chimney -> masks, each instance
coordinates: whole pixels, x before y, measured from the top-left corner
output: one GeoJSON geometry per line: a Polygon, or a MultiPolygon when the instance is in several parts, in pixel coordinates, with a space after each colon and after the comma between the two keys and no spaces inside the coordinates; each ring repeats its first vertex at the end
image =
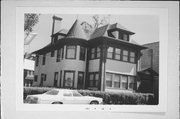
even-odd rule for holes
{"type": "Polygon", "coordinates": [[[52,24],[52,35],[51,35],[51,42],[53,44],[54,43],[54,38],[53,35],[54,33],[58,32],[58,30],[60,30],[60,23],[61,23],[62,18],[58,17],[54,15],[52,18],[53,19],[53,24],[52,24]],[[58,22],[59,22],[59,25],[58,22]],[[56,28],[56,27],[58,27],[56,28]],[[57,29],[58,28],[58,29],[57,29]]]}

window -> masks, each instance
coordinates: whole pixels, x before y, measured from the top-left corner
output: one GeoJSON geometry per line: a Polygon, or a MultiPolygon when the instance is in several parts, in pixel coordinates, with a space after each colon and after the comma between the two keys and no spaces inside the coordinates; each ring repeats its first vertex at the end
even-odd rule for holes
{"type": "Polygon", "coordinates": [[[135,89],[134,88],[134,86],[135,82],[134,84],[135,80],[135,77],[131,76],[129,76],[128,79],[128,88],[131,90],[135,89]]]}
{"type": "Polygon", "coordinates": [[[121,79],[122,78],[121,82],[122,88],[123,89],[127,89],[128,83],[127,85],[128,77],[129,76],[122,75],[121,79]]]}
{"type": "Polygon", "coordinates": [[[71,88],[73,87],[74,77],[75,72],[73,71],[65,71],[64,74],[64,87],[71,88]]]}
{"type": "Polygon", "coordinates": [[[115,48],[115,58],[116,60],[120,60],[121,58],[121,49],[117,48],[115,48]]]}
{"type": "Polygon", "coordinates": [[[128,51],[127,50],[123,50],[123,61],[128,61],[128,51]]]}
{"type": "Polygon", "coordinates": [[[94,86],[94,82],[93,84],[94,80],[93,82],[94,78],[94,74],[90,74],[89,79],[89,86],[92,87],[94,86]]]}
{"type": "Polygon", "coordinates": [[[134,63],[135,61],[135,52],[130,52],[130,62],[134,63]]]}
{"type": "Polygon", "coordinates": [[[135,78],[134,76],[123,75],[121,74],[107,73],[106,74],[106,87],[109,88],[116,88],[121,89],[132,90],[134,89],[135,81],[134,82],[135,78]]]}
{"type": "Polygon", "coordinates": [[[109,73],[106,73],[106,86],[108,87],[112,87],[112,84],[113,74],[109,73]]]}
{"type": "Polygon", "coordinates": [[[62,49],[58,49],[57,51],[56,62],[60,62],[61,50],[62,49]]]}
{"type": "Polygon", "coordinates": [[[36,66],[38,66],[39,62],[39,55],[37,55],[36,58],[36,66]]]}
{"type": "Polygon", "coordinates": [[[67,46],[66,49],[66,59],[76,59],[76,46],[72,46],[74,45],[70,46],[67,46]]]}
{"type": "Polygon", "coordinates": [[[61,50],[62,53],[61,58],[62,60],[64,57],[64,46],[61,50]]]}
{"type": "Polygon", "coordinates": [[[127,34],[123,34],[123,40],[128,41],[128,35],[127,34]]]}
{"type": "Polygon", "coordinates": [[[84,47],[80,46],[80,60],[86,61],[85,60],[86,49],[84,47]]]}
{"type": "Polygon", "coordinates": [[[82,89],[84,84],[83,85],[84,81],[84,72],[78,72],[78,83],[77,87],[78,89],[82,89]]]}
{"type": "Polygon", "coordinates": [[[54,75],[54,87],[57,87],[58,77],[58,72],[55,72],[54,75]]]}
{"type": "Polygon", "coordinates": [[[59,91],[57,90],[49,90],[51,91],[48,91],[44,94],[51,95],[58,95],[59,91]]]}
{"type": "Polygon", "coordinates": [[[70,97],[72,96],[72,93],[70,92],[65,92],[64,91],[63,96],[70,97]]]}
{"type": "Polygon", "coordinates": [[[100,47],[97,47],[97,58],[100,58],[101,51],[100,53],[101,50],[100,47]]]}
{"type": "Polygon", "coordinates": [[[91,51],[91,59],[94,59],[95,57],[95,48],[92,48],[91,51]]]}
{"type": "Polygon", "coordinates": [[[94,73],[90,73],[89,76],[89,87],[94,87],[98,88],[99,84],[99,73],[97,72],[92,72],[94,73]]]}
{"type": "Polygon", "coordinates": [[[120,88],[120,79],[121,75],[115,74],[114,77],[114,88],[120,88]]]}
{"type": "Polygon", "coordinates": [[[81,97],[82,95],[76,91],[72,91],[73,95],[73,96],[77,97],[81,97]]]}
{"type": "Polygon", "coordinates": [[[46,58],[46,54],[44,54],[43,57],[42,65],[45,65],[46,58]]]}
{"type": "Polygon", "coordinates": [[[95,87],[98,87],[99,81],[99,74],[97,73],[95,73],[95,81],[94,79],[95,83],[95,87]]]}
{"type": "Polygon", "coordinates": [[[62,77],[62,71],[60,71],[60,76],[59,80],[60,78],[59,83],[59,87],[61,87],[62,77]]]}
{"type": "Polygon", "coordinates": [[[46,74],[43,75],[44,81],[46,81],[46,74]]]}
{"type": "Polygon", "coordinates": [[[54,57],[54,51],[55,50],[51,51],[51,57],[54,57]]]}
{"type": "Polygon", "coordinates": [[[112,60],[113,56],[113,47],[109,47],[107,53],[107,58],[111,58],[112,60]]]}
{"type": "Polygon", "coordinates": [[[34,77],[34,82],[37,82],[38,80],[38,76],[36,74],[34,77]]]}

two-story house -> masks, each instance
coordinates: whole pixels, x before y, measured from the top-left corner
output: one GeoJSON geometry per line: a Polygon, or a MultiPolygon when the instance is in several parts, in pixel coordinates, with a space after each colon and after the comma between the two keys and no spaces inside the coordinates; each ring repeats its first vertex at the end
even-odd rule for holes
{"type": "Polygon", "coordinates": [[[134,33],[128,30],[119,24],[118,23],[112,24],[108,24],[98,28],[91,34],[90,38],[87,37],[81,25],[79,20],[76,20],[72,26],[69,30],[62,29],[58,33],[52,34],[52,40],[50,44],[41,49],[34,52],[36,54],[35,73],[33,86],[44,86],[64,88],[82,89],[86,89],[106,91],[127,91],[132,92],[137,89],[137,81],[136,77],[139,66],[139,59],[141,56],[140,50],[147,48],[130,42],[130,36],[134,34],[134,33]]]}

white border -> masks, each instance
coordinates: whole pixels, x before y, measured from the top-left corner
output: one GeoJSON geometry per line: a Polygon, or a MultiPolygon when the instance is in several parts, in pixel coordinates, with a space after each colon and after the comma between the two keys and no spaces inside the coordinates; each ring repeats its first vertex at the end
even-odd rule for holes
{"type": "Polygon", "coordinates": [[[167,63],[168,43],[168,10],[165,8],[91,8],[89,7],[85,8],[79,7],[17,7],[16,10],[16,109],[20,111],[102,111],[123,112],[166,112],[167,108],[167,63]],[[127,15],[155,15],[159,16],[159,32],[160,50],[159,75],[160,73],[159,82],[159,105],[110,105],[99,105],[95,106],[89,105],[33,105],[23,104],[23,47],[24,23],[24,13],[31,13],[52,14],[106,14],[127,15]]]}

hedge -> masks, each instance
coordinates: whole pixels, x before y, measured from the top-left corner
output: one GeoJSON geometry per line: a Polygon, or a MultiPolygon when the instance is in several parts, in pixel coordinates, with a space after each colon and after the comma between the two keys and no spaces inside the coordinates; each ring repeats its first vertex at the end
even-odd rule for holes
{"type": "MultiPolygon", "coordinates": [[[[103,103],[106,104],[111,104],[115,105],[119,104],[134,105],[142,105],[144,104],[153,105],[155,104],[154,95],[149,93],[136,93],[120,92],[108,92],[100,91],[84,90],[78,90],[78,92],[82,94],[84,96],[90,96],[99,97],[103,98],[103,103]]],[[[53,88],[45,87],[24,87],[24,99],[25,99],[27,95],[40,94],[41,94],[47,91],[52,89],[53,88]]]]}

